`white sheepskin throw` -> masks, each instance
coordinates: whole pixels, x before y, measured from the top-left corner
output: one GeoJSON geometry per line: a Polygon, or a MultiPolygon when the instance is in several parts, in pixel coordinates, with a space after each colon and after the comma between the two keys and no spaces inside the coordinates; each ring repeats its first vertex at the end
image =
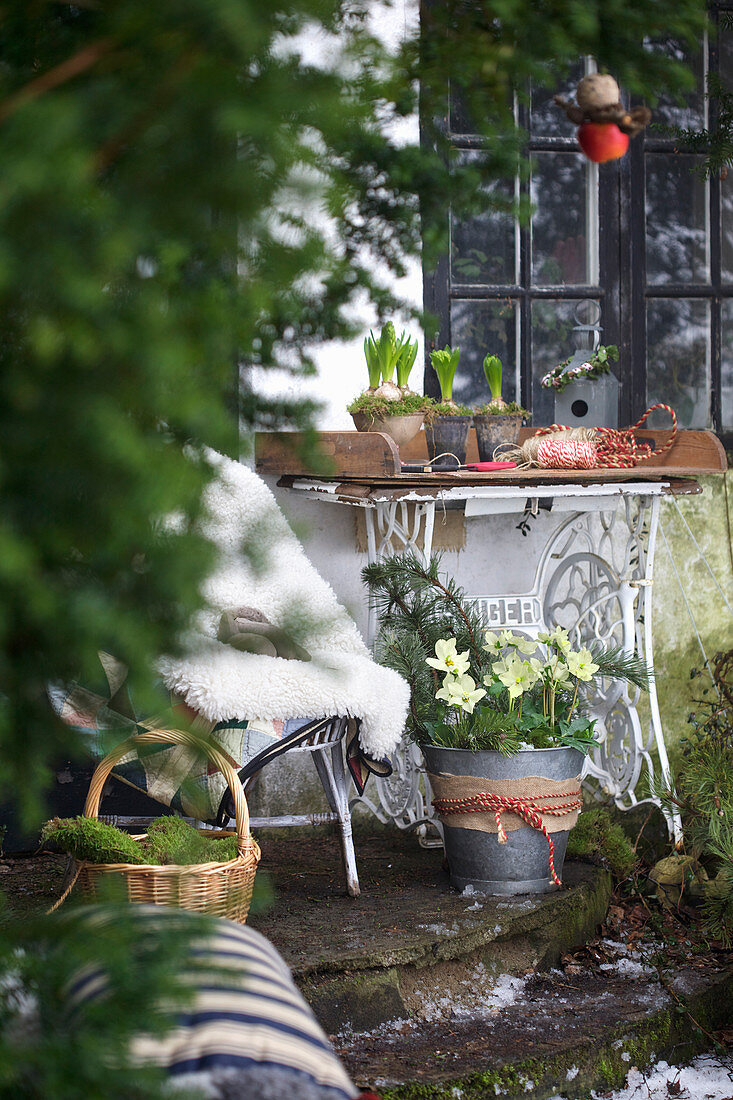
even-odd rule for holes
{"type": "Polygon", "coordinates": [[[167,688],[179,694],[189,706],[210,720],[277,719],[348,716],[361,719],[360,742],[365,752],[379,759],[393,751],[401,738],[409,702],[409,686],[397,673],[374,663],[354,623],[338,602],[335,593],[310,564],[266,484],[246,466],[208,451],[207,457],[217,468],[217,476],[207,489],[204,534],[218,548],[218,564],[202,589],[208,608],[199,615],[182,658],[163,658],[158,667],[167,688]],[[310,662],[242,652],[216,639],[221,612],[240,606],[256,607],[274,624],[284,629],[313,656],[310,662]]]}

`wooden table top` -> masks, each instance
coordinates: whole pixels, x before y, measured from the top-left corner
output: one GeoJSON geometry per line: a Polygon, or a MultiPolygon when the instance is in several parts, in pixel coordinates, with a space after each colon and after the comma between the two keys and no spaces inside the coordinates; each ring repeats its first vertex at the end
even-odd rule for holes
{"type": "MultiPolygon", "coordinates": [[[[256,470],[260,473],[279,475],[283,484],[291,484],[298,479],[314,479],[347,487],[357,496],[376,489],[414,491],[461,486],[500,485],[584,485],[636,482],[670,482],[676,492],[698,492],[694,479],[700,475],[722,473],[727,469],[725,450],[713,432],[684,430],[678,432],[673,447],[657,458],[653,455],[632,468],[601,468],[588,470],[534,469],[510,469],[486,472],[464,470],[420,472],[403,471],[403,463],[428,463],[424,433],[420,433],[413,442],[399,449],[390,437],[378,432],[318,432],[315,457],[303,458],[309,440],[301,433],[257,433],[255,445],[256,470]]],[[[639,442],[649,442],[657,451],[669,440],[670,431],[641,430],[636,433],[639,442]]],[[[478,461],[475,433],[471,428],[466,462],[478,461]]],[[[531,429],[521,429],[520,442],[536,433],[531,429]]]]}

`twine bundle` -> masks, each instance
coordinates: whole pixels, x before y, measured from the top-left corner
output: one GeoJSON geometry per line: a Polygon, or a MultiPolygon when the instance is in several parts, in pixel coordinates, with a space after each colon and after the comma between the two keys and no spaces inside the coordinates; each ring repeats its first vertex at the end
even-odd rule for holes
{"type": "MultiPolygon", "coordinates": [[[[547,444],[584,444],[589,458],[595,449],[594,444],[597,437],[596,429],[581,427],[570,428],[553,425],[550,429],[541,429],[539,433],[529,438],[522,444],[503,444],[494,452],[497,459],[501,450],[501,460],[515,462],[518,469],[525,469],[550,466],[554,464],[548,461],[540,461],[540,448],[544,446],[542,457],[548,458],[547,444]]],[[[556,447],[552,453],[553,458],[559,452],[560,448],[556,447]]],[[[569,446],[566,453],[571,453],[569,446]]]]}
{"type": "Polygon", "coordinates": [[[672,407],[659,403],[650,407],[632,427],[622,430],[601,427],[591,428],[556,425],[541,429],[521,445],[507,444],[502,452],[502,459],[516,462],[518,469],[539,468],[581,469],[604,468],[632,468],[640,462],[653,456],[657,458],[673,446],[677,432],[677,419],[672,407]],[[655,452],[648,443],[639,442],[634,433],[644,423],[651,413],[659,408],[671,414],[672,430],[668,443],[655,452]]]}

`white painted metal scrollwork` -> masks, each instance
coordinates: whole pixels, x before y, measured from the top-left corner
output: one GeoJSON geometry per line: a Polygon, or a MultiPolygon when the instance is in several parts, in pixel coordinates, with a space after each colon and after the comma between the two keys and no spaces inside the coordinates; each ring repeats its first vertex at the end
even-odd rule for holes
{"type": "Polygon", "coordinates": [[[415,744],[405,743],[391,758],[394,770],[391,776],[377,779],[374,786],[379,799],[374,803],[366,794],[352,801],[352,805],[361,804],[371,811],[383,824],[392,823],[405,830],[422,829],[427,825],[439,831],[439,824],[433,820],[430,786],[424,771],[424,763],[419,749],[415,744]]]}
{"type": "MultiPolygon", "coordinates": [[[[584,543],[598,548],[568,554],[547,578],[543,615],[548,626],[562,625],[571,630],[577,643],[586,645],[597,640],[606,645],[620,645],[627,653],[641,656],[653,672],[651,630],[644,631],[645,618],[651,626],[651,557],[647,550],[650,536],[656,533],[659,499],[640,496],[624,499],[621,509],[576,517],[569,525],[584,543]]],[[[659,719],[655,683],[650,688],[650,720],[645,734],[639,714],[641,692],[630,685],[600,680],[585,699],[595,720],[599,740],[588,761],[586,776],[596,778],[598,784],[588,784],[598,799],[612,799],[620,809],[629,809],[641,802],[657,802],[652,793],[639,800],[635,790],[645,769],[648,789],[653,792],[656,754],[663,777],[668,777],[668,761],[659,719]]],[[[670,825],[676,829],[678,823],[670,818],[670,825]]]]}
{"type": "MultiPolygon", "coordinates": [[[[540,502],[550,500],[559,522],[547,536],[530,590],[519,593],[478,594],[474,597],[491,629],[519,629],[532,635],[546,627],[562,625],[573,631],[577,640],[618,644],[643,658],[653,671],[652,571],[661,497],[667,488],[663,483],[627,483],[587,485],[532,485],[531,498],[523,486],[467,485],[441,489],[433,496],[422,491],[410,500],[374,490],[368,500],[348,501],[366,510],[368,560],[375,561],[386,555],[410,549],[427,560],[431,553],[436,503],[464,502],[467,517],[525,513],[536,517],[540,502]]],[[[658,803],[652,787],[656,773],[668,778],[669,768],[654,681],[648,694],[649,720],[645,733],[639,713],[640,693],[617,683],[601,683],[587,701],[601,738],[587,765],[587,780],[597,798],[611,800],[623,810],[644,802],[658,803]],[[635,791],[646,771],[648,792],[640,799],[635,791]]],[[[382,822],[392,821],[402,828],[411,828],[431,817],[430,798],[418,748],[408,744],[394,757],[395,776],[375,783],[379,804],[361,800],[382,822]]],[[[323,499],[338,500],[334,487],[322,487],[323,499]]],[[[373,642],[377,621],[371,610],[368,639],[373,642]]],[[[670,829],[679,832],[679,819],[668,818],[670,829]]],[[[319,487],[305,481],[301,487],[313,491],[319,487]]]]}
{"type": "MultiPolygon", "coordinates": [[[[541,555],[531,592],[474,597],[492,628],[520,629],[534,635],[540,629],[561,625],[571,631],[578,645],[594,641],[622,646],[627,652],[642,656],[653,671],[651,619],[652,562],[659,507],[659,486],[655,492],[623,491],[610,501],[595,500],[590,510],[571,513],[551,533],[541,555]]],[[[657,802],[652,789],[657,768],[667,778],[668,766],[654,682],[649,695],[650,719],[645,733],[639,713],[640,691],[619,683],[600,681],[586,700],[600,739],[586,766],[586,783],[599,800],[611,800],[623,810],[644,802],[657,802]],[[638,798],[635,790],[646,770],[646,796],[638,798]]],[[[378,780],[379,808],[368,804],[378,817],[408,828],[433,814],[420,782],[421,760],[416,746],[408,745],[395,758],[397,780],[378,780]]],[[[375,520],[382,537],[372,545],[377,558],[393,550],[395,533],[409,549],[416,549],[419,535],[418,507],[410,524],[391,505],[391,513],[375,520]]],[[[432,527],[423,540],[423,555],[429,556],[432,527]]],[[[678,821],[669,818],[670,828],[677,831],[678,821]]]]}

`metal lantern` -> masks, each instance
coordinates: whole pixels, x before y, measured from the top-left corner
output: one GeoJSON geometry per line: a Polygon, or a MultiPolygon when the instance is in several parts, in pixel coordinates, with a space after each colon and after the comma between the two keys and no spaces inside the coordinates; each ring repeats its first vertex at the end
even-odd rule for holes
{"type": "MultiPolygon", "coordinates": [[[[554,422],[561,425],[593,427],[597,426],[618,428],[618,394],[619,384],[617,378],[610,371],[595,380],[577,379],[571,382],[561,391],[554,394],[554,422]]],[[[576,324],[573,328],[575,350],[564,370],[563,375],[586,362],[591,354],[599,347],[601,328],[598,323],[600,319],[600,304],[591,300],[578,303],[575,312],[576,324]],[[581,324],[581,318],[584,314],[590,320],[581,324]]]]}

